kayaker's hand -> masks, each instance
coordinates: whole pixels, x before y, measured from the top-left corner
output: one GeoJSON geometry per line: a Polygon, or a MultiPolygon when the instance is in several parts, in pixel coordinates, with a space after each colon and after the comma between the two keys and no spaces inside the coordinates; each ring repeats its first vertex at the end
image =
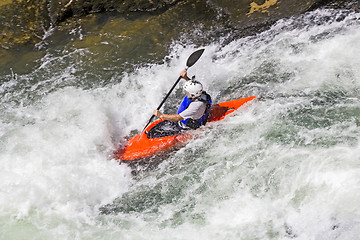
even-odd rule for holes
{"type": "Polygon", "coordinates": [[[159,110],[154,110],[153,112],[153,116],[154,115],[159,118],[161,118],[161,114],[159,110]]]}
{"type": "Polygon", "coordinates": [[[191,79],[187,76],[187,70],[185,69],[180,72],[180,76],[186,80],[187,81],[191,79]]]}

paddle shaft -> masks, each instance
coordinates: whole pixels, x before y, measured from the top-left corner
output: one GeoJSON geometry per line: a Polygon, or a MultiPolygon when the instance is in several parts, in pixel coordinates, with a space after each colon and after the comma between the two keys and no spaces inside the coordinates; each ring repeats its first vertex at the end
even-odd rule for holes
{"type": "MultiPolygon", "coordinates": [[[[204,49],[201,49],[196,51],[190,55],[187,61],[185,70],[186,70],[197,62],[200,57],[204,51],[204,49]]],[[[179,77],[166,96],[162,101],[158,107],[157,110],[161,110],[160,109],[169,96],[176,86],[180,80],[181,80],[182,76],[179,76],[179,77]]],[[[144,131],[151,122],[155,116],[153,114],[145,126],[140,135],[141,136],[144,131]]]]}
{"type": "MultiPolygon", "coordinates": [[[[157,108],[157,110],[160,110],[162,106],[170,95],[180,80],[181,80],[182,76],[179,76],[176,82],[175,83],[169,91],[165,97],[157,108]]],[[[146,128],[151,122],[155,116],[156,115],[152,115],[148,122],[144,128],[142,132],[146,129],[146,128]]]]}

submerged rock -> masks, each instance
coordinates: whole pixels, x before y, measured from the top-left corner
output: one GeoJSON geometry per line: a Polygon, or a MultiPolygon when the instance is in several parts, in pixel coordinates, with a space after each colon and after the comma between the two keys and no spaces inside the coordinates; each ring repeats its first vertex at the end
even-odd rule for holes
{"type": "Polygon", "coordinates": [[[180,1],[178,0],[121,0],[123,1],[115,0],[60,0],[56,1],[50,1],[50,15],[51,19],[55,22],[59,22],[63,21],[68,18],[74,16],[82,16],[91,13],[109,11],[116,11],[120,13],[124,13],[140,11],[156,11],[165,9],[170,6],[180,1]]]}
{"type": "MultiPolygon", "coordinates": [[[[160,21],[163,19],[170,19],[179,23],[176,25],[183,25],[183,22],[202,19],[205,25],[215,22],[226,31],[235,30],[233,34],[235,36],[252,34],[261,30],[268,25],[281,18],[286,18],[291,16],[300,14],[330,2],[329,0],[242,0],[235,1],[229,0],[213,0],[209,1],[201,0],[2,0],[0,3],[0,45],[3,49],[8,49],[25,44],[35,44],[40,42],[47,38],[55,27],[61,25],[63,21],[77,22],[82,16],[94,13],[107,12],[116,12],[122,14],[127,15],[133,12],[143,12],[150,13],[155,16],[160,16],[166,14],[166,17],[159,17],[160,21]],[[192,15],[184,13],[180,15],[179,12],[190,11],[192,15]],[[176,7],[177,11],[168,11],[176,7]]],[[[159,23],[152,19],[152,24],[159,25],[164,23],[159,23]]],[[[148,19],[143,19],[145,26],[148,19]]],[[[186,26],[186,30],[193,26],[186,26]]],[[[344,0],[342,2],[354,2],[344,0]]],[[[177,36],[176,30],[174,35],[173,37],[177,36]]]]}
{"type": "Polygon", "coordinates": [[[46,6],[47,0],[6,0],[1,2],[0,7],[0,46],[6,49],[18,44],[35,43],[41,41],[46,31],[50,26],[50,20],[48,16],[48,12],[46,6]]]}
{"type": "Polygon", "coordinates": [[[76,17],[80,17],[91,13],[109,11],[116,11],[120,13],[126,13],[140,11],[146,11],[144,12],[163,10],[180,1],[178,0],[93,0],[0,0],[0,47],[8,49],[20,44],[37,43],[44,39],[51,28],[68,19],[74,16],[73,21],[76,21],[76,17]]]}

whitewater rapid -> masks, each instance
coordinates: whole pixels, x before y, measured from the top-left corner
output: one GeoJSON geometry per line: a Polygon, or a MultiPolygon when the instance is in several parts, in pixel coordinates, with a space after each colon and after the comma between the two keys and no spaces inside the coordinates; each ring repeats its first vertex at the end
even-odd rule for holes
{"type": "MultiPolygon", "coordinates": [[[[164,63],[136,67],[132,72],[117,72],[107,79],[102,75],[85,73],[94,63],[86,60],[95,56],[91,49],[81,48],[62,53],[50,52],[38,60],[38,65],[28,74],[11,73],[1,76],[0,161],[0,239],[290,239],[357,239],[360,235],[360,101],[360,33],[359,14],[346,10],[319,10],[286,20],[280,20],[268,30],[255,36],[238,39],[226,44],[221,41],[206,46],[203,56],[189,71],[189,75],[195,75],[217,102],[255,95],[259,98],[219,123],[208,124],[199,138],[190,142],[183,148],[170,154],[155,168],[133,176],[131,168],[112,159],[112,154],[134,130],[140,131],[185,66],[186,58],[198,48],[192,45],[183,46],[175,41],[164,63]],[[102,214],[104,208],[113,213],[102,214]]],[[[165,105],[165,112],[174,112],[182,97],[181,82],[165,105]]],[[[116,66],[96,66],[111,71],[117,71],[116,66]]]]}

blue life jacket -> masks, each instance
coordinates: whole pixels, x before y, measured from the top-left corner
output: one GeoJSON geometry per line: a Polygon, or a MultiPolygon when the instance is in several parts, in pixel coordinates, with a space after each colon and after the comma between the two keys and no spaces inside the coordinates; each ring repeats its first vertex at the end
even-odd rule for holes
{"type": "MultiPolygon", "coordinates": [[[[190,118],[179,121],[182,123],[186,126],[193,129],[199,128],[201,125],[205,125],[209,116],[211,104],[212,104],[211,96],[204,91],[202,94],[206,96],[206,100],[202,98],[201,97],[194,101],[201,101],[205,103],[206,103],[206,109],[203,115],[200,119],[196,120],[190,118]]],[[[189,105],[195,100],[189,99],[186,95],[183,100],[178,109],[177,113],[179,114],[189,107],[189,105]]]]}

